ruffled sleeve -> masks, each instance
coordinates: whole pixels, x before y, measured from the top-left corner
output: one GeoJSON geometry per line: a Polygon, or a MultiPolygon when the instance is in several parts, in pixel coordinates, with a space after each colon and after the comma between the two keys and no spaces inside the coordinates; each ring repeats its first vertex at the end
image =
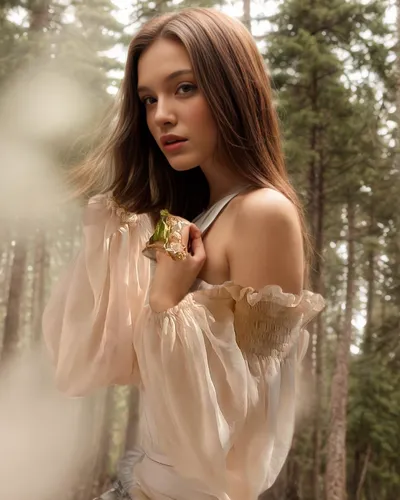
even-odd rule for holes
{"type": "Polygon", "coordinates": [[[151,223],[147,216],[128,213],[117,206],[108,195],[100,195],[90,199],[83,215],[83,247],[54,290],[43,314],[43,330],[44,338],[56,368],[56,380],[59,388],[70,395],[82,395],[94,388],[108,385],[133,383],[138,381],[137,363],[133,347],[133,334],[137,318],[144,305],[150,278],[149,260],[141,255],[141,251],[151,232],[151,223]]]}
{"type": "Polygon", "coordinates": [[[221,498],[228,492],[230,499],[254,498],[271,485],[281,469],[289,451],[293,434],[295,407],[296,366],[307,349],[308,336],[305,327],[325,306],[322,297],[307,291],[298,296],[283,293],[279,287],[269,286],[258,292],[250,288],[242,288],[230,282],[220,286],[191,293],[178,306],[161,313],[154,313],[147,305],[143,312],[134,342],[144,389],[143,401],[159,437],[160,451],[170,458],[180,473],[209,485],[211,492],[221,498]]]}

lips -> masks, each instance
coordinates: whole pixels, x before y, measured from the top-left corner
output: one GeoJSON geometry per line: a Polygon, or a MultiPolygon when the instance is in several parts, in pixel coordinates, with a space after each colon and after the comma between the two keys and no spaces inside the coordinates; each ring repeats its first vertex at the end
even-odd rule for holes
{"type": "Polygon", "coordinates": [[[173,144],[180,142],[184,142],[188,141],[185,139],[181,139],[183,140],[172,140],[165,143],[164,146],[165,146],[173,144]]]}
{"type": "Polygon", "coordinates": [[[170,143],[166,143],[163,147],[164,152],[172,153],[176,153],[180,152],[185,145],[187,141],[185,140],[178,140],[170,143]]]}
{"type": "Polygon", "coordinates": [[[167,134],[169,135],[165,135],[161,136],[160,140],[161,144],[165,147],[165,146],[181,142],[185,142],[188,140],[184,137],[172,134],[167,134]]]}

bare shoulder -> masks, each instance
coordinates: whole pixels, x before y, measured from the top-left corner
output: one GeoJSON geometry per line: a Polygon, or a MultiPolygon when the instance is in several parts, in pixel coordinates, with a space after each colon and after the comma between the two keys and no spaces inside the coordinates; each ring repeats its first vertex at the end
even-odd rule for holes
{"type": "Polygon", "coordinates": [[[260,188],[243,195],[239,201],[236,212],[236,223],[238,231],[245,227],[247,231],[261,223],[268,223],[268,226],[279,224],[283,224],[295,227],[300,225],[297,209],[289,199],[280,192],[270,188],[260,188]]]}
{"type": "Polygon", "coordinates": [[[281,193],[270,188],[261,188],[245,194],[238,199],[235,212],[234,230],[232,236],[233,240],[230,249],[229,259],[231,279],[241,285],[259,288],[269,284],[278,284],[285,292],[298,293],[302,287],[303,267],[303,238],[301,224],[297,209],[292,202],[281,193]]]}

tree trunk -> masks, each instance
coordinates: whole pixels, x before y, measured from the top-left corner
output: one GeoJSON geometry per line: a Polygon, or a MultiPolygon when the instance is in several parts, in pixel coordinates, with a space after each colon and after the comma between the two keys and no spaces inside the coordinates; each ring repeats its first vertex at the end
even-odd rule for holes
{"type": "MultiPolygon", "coordinates": [[[[364,340],[363,353],[367,355],[369,354],[371,350],[373,325],[372,324],[372,316],[374,303],[375,289],[375,249],[373,245],[371,245],[367,253],[367,260],[368,264],[367,271],[367,287],[368,285],[367,294],[366,319],[366,323],[364,331],[364,340]]],[[[370,234],[375,235],[375,224],[374,203],[371,204],[370,221],[370,234]]]]}
{"type": "MultiPolygon", "coordinates": [[[[323,317],[321,313],[317,319],[315,330],[315,392],[314,409],[313,464],[314,498],[318,500],[321,496],[321,482],[320,478],[321,468],[322,432],[322,416],[324,393],[324,348],[323,317]]],[[[323,234],[325,205],[324,184],[324,165],[322,155],[318,171],[317,196],[317,221],[315,239],[315,247],[316,255],[313,282],[314,292],[324,295],[323,278],[323,263],[322,259],[323,247],[323,234]]]]}
{"type": "Polygon", "coordinates": [[[50,0],[36,0],[30,3],[28,8],[30,15],[30,31],[34,33],[37,32],[41,32],[50,25],[50,0]]]}
{"type": "MultiPolygon", "coordinates": [[[[318,212],[317,207],[317,183],[315,159],[313,154],[309,167],[309,171],[308,182],[309,180],[308,193],[307,210],[311,236],[314,244],[316,239],[317,217],[318,212]]],[[[312,381],[314,369],[314,357],[315,355],[314,342],[316,334],[314,325],[309,329],[310,337],[310,343],[304,362],[305,369],[307,373],[307,377],[312,381]]],[[[316,142],[316,131],[313,127],[310,140],[310,149],[315,152],[316,142]]],[[[313,288],[314,284],[315,274],[314,270],[316,266],[314,259],[311,263],[312,267],[310,271],[311,285],[313,288]]]]}
{"type": "MultiPolygon", "coordinates": [[[[311,287],[314,292],[323,294],[323,284],[322,273],[323,263],[322,259],[323,247],[323,237],[325,202],[325,162],[319,146],[321,139],[317,126],[313,125],[310,131],[309,147],[313,154],[310,161],[308,176],[308,197],[307,208],[311,235],[314,246],[314,253],[310,271],[311,287]]],[[[310,344],[304,361],[305,375],[309,386],[312,390],[313,396],[310,403],[310,412],[312,427],[312,451],[313,457],[312,470],[306,480],[313,489],[312,499],[320,500],[321,486],[320,476],[321,468],[321,420],[323,389],[323,355],[324,351],[323,336],[323,317],[319,315],[318,320],[309,328],[310,338],[310,344]]],[[[311,106],[313,113],[318,114],[318,74],[314,72],[310,87],[311,106]]]]}
{"type": "MultiPolygon", "coordinates": [[[[366,321],[364,331],[362,352],[365,360],[368,364],[368,358],[371,353],[372,347],[372,334],[373,330],[372,317],[374,308],[375,290],[375,261],[376,259],[375,242],[368,242],[366,249],[367,264],[366,271],[367,290],[366,321]]],[[[356,442],[354,452],[354,461],[352,479],[349,483],[351,498],[361,500],[361,492],[365,479],[366,469],[370,460],[371,448],[368,442],[368,438],[364,438],[366,433],[365,426],[361,426],[360,437],[356,442]]],[[[376,204],[372,198],[370,208],[370,225],[369,236],[376,236],[374,205],[376,204]]],[[[368,372],[361,382],[359,390],[363,393],[365,398],[368,398],[370,383],[368,372]]]]}
{"type": "Polygon", "coordinates": [[[397,16],[397,44],[396,71],[396,105],[397,125],[398,123],[397,132],[397,153],[394,159],[394,167],[399,175],[400,173],[400,124],[400,0],[396,0],[397,16]]]}
{"type": "MultiPolygon", "coordinates": [[[[309,166],[308,179],[308,192],[307,209],[310,231],[314,245],[317,246],[318,230],[320,226],[319,219],[320,212],[318,207],[321,200],[319,189],[321,185],[320,183],[321,179],[323,187],[323,177],[319,180],[319,169],[316,161],[316,157],[318,153],[318,135],[317,126],[313,125],[310,131],[309,148],[312,154],[309,166]]],[[[316,333],[315,328],[310,328],[310,345],[305,358],[304,363],[308,376],[312,380],[315,368],[315,345],[316,333]]],[[[315,73],[310,88],[311,106],[313,113],[317,113],[318,109],[317,100],[318,102],[318,81],[315,73]]],[[[319,264],[318,260],[320,256],[316,249],[310,272],[311,284],[313,290],[319,282],[317,271],[319,264]]]]}
{"type": "Polygon", "coordinates": [[[33,335],[34,341],[40,340],[42,330],[41,323],[44,306],[45,296],[45,292],[46,272],[48,268],[49,260],[49,256],[46,247],[46,237],[43,230],[39,228],[35,240],[34,276],[33,313],[33,335]]]}
{"type": "MultiPolygon", "coordinates": [[[[396,84],[396,120],[397,124],[396,137],[396,152],[394,156],[393,167],[396,173],[398,182],[400,181],[400,0],[396,0],[397,18],[397,38],[395,80],[396,84]]],[[[395,236],[395,240],[398,254],[400,254],[400,215],[398,210],[394,211],[394,215],[397,231],[395,236]]],[[[396,279],[400,281],[400,259],[397,259],[397,266],[393,269],[396,269],[396,279]]]]}
{"type": "MultiPolygon", "coordinates": [[[[394,156],[393,167],[396,173],[398,183],[400,183],[400,0],[396,0],[397,18],[397,40],[395,69],[396,113],[397,130],[396,131],[396,151],[394,156]]],[[[397,231],[395,235],[395,241],[398,255],[400,255],[400,215],[398,210],[395,210],[394,214],[394,218],[397,231]]],[[[400,258],[396,258],[396,264],[398,265],[393,266],[395,271],[395,279],[397,283],[397,286],[400,286],[400,258]]],[[[384,320],[386,314],[385,305],[385,301],[382,301],[382,315],[384,320]]]]}
{"type": "Polygon", "coordinates": [[[365,480],[371,455],[371,446],[369,445],[366,451],[362,470],[356,493],[356,500],[361,500],[361,494],[362,490],[365,480]]]}
{"type": "Polygon", "coordinates": [[[252,32],[251,19],[251,1],[249,0],[243,0],[243,17],[242,19],[243,23],[251,33],[252,32]]]}
{"type": "Polygon", "coordinates": [[[1,250],[0,277],[2,284],[2,289],[4,290],[2,294],[1,301],[4,303],[8,288],[8,277],[7,272],[10,268],[10,256],[12,252],[11,239],[12,241],[11,233],[9,229],[5,227],[6,225],[6,221],[0,219],[0,227],[1,229],[0,240],[2,243],[1,250]]]}
{"type": "MultiPolygon", "coordinates": [[[[0,290],[1,295],[0,300],[0,306],[6,311],[9,289],[11,271],[12,267],[13,249],[12,244],[11,235],[7,234],[2,241],[4,242],[1,255],[0,270],[1,287],[0,290]]],[[[2,324],[0,332],[0,339],[3,335],[4,324],[2,324]]]]}
{"type": "Polygon", "coordinates": [[[12,265],[9,290],[8,295],[6,314],[4,324],[4,329],[3,346],[1,356],[1,360],[3,361],[16,352],[18,348],[19,338],[20,312],[27,255],[27,243],[25,239],[20,238],[16,240],[13,251],[14,255],[12,265]]]}
{"type": "Polygon", "coordinates": [[[328,440],[328,448],[326,474],[326,500],[346,500],[346,415],[348,391],[349,355],[352,333],[353,301],[355,289],[355,243],[354,239],[355,217],[355,210],[353,202],[349,199],[347,216],[348,224],[348,253],[346,298],[345,319],[343,329],[340,334],[338,340],[337,352],[331,392],[330,421],[328,440]]]}

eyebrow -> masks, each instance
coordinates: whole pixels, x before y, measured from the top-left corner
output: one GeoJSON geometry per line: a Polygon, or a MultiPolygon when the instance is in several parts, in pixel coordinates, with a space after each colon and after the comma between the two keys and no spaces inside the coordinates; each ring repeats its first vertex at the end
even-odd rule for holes
{"type": "MultiPolygon", "coordinates": [[[[187,74],[193,74],[193,71],[190,69],[182,69],[173,72],[165,78],[165,82],[171,81],[179,76],[181,76],[187,74]]],[[[147,91],[152,90],[148,87],[144,86],[139,86],[137,90],[138,94],[139,93],[143,91],[147,91]]]]}

